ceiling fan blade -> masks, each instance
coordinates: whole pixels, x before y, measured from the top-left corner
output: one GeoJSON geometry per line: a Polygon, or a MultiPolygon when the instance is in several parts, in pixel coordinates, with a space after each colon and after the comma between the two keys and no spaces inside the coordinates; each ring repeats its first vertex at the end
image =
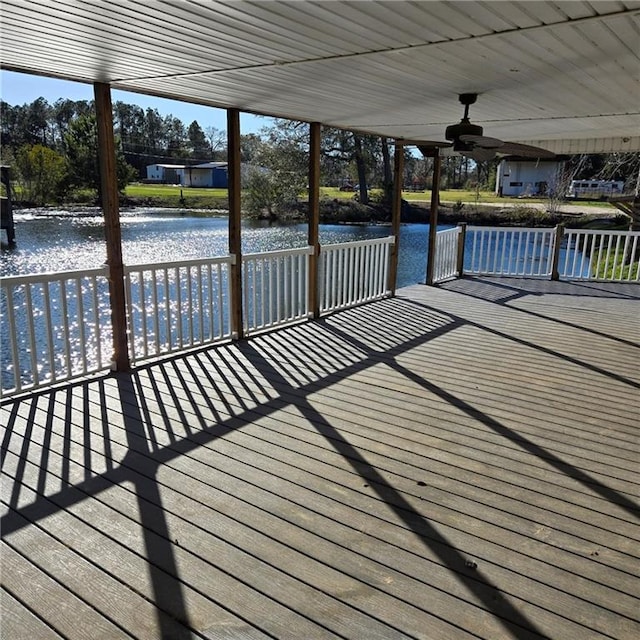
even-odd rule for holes
{"type": "Polygon", "coordinates": [[[502,155],[512,155],[530,158],[545,159],[551,159],[556,157],[556,154],[543,148],[511,142],[504,142],[502,146],[495,150],[502,155]]]}
{"type": "Polygon", "coordinates": [[[464,143],[470,144],[474,146],[489,149],[494,149],[502,146],[504,143],[503,141],[495,138],[485,136],[473,135],[466,134],[459,136],[459,140],[464,143]]]}
{"type": "Polygon", "coordinates": [[[477,147],[470,151],[465,151],[461,152],[461,155],[470,158],[476,162],[483,162],[492,160],[496,155],[496,150],[477,147]]]}
{"type": "Polygon", "coordinates": [[[435,148],[441,148],[450,147],[454,144],[451,142],[435,140],[411,139],[399,139],[395,142],[402,146],[418,146],[420,145],[435,148]]]}

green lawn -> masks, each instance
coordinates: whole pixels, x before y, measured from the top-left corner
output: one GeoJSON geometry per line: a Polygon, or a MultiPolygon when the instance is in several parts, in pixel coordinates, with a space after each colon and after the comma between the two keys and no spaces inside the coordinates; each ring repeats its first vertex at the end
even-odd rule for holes
{"type": "MultiPolygon", "coordinates": [[[[127,186],[125,192],[126,196],[136,198],[164,198],[168,200],[179,199],[181,195],[189,201],[207,199],[222,201],[228,198],[227,189],[182,187],[178,185],[151,185],[134,183],[127,186]]],[[[522,199],[505,197],[501,198],[490,191],[485,191],[478,193],[472,190],[440,190],[440,201],[446,203],[482,204],[503,203],[517,203],[523,206],[532,203],[544,203],[548,201],[543,198],[532,198],[522,199]]],[[[341,191],[336,187],[321,187],[320,191],[321,197],[332,199],[342,199],[349,200],[355,197],[355,192],[341,191]]],[[[429,202],[431,197],[431,191],[414,192],[405,190],[402,195],[405,200],[412,202],[429,202]]],[[[579,203],[585,206],[595,205],[602,206],[603,202],[584,202],[579,203]]],[[[370,195],[380,194],[380,189],[371,189],[370,195]]],[[[301,199],[306,199],[305,194],[301,194],[301,199]]]]}
{"type": "Polygon", "coordinates": [[[208,196],[214,198],[227,198],[227,189],[183,187],[179,185],[171,185],[143,184],[135,183],[127,186],[125,190],[125,195],[129,197],[170,197],[174,196],[179,198],[181,194],[185,197],[192,196],[208,196]]]}

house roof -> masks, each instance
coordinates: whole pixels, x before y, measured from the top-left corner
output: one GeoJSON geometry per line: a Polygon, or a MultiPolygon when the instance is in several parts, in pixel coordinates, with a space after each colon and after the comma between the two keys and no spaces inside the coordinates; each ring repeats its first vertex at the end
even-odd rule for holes
{"type": "Polygon", "coordinates": [[[113,87],[203,104],[326,124],[396,138],[442,141],[445,127],[460,120],[462,113],[457,94],[472,92],[481,94],[470,112],[472,121],[485,127],[485,135],[543,146],[558,153],[640,150],[639,22],[640,3],[636,0],[585,1],[434,1],[428,2],[373,0],[367,2],[307,0],[303,2],[251,0],[196,2],[180,0],[136,4],[127,0],[3,0],[1,66],[6,69],[88,82],[109,82],[113,87]]]}
{"type": "Polygon", "coordinates": [[[228,162],[205,162],[207,163],[202,163],[194,166],[193,168],[206,169],[225,168],[228,166],[228,162]]]}

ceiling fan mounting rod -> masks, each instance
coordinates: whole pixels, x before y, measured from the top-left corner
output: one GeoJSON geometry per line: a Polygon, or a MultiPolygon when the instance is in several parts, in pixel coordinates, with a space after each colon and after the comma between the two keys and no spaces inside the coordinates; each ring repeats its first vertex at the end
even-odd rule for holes
{"type": "Polygon", "coordinates": [[[464,105],[465,109],[464,110],[464,114],[463,119],[468,120],[469,106],[475,103],[477,99],[478,95],[477,93],[465,93],[463,94],[459,94],[459,99],[460,103],[464,105]]]}

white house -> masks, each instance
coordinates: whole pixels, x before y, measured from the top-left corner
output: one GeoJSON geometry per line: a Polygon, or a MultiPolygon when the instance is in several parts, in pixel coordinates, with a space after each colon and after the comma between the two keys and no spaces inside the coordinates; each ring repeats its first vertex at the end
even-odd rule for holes
{"type": "Polygon", "coordinates": [[[167,184],[177,184],[188,187],[209,187],[226,188],[228,183],[227,168],[228,162],[209,162],[196,165],[174,164],[154,164],[146,166],[147,174],[147,180],[167,184]]]}
{"type": "Polygon", "coordinates": [[[154,164],[146,166],[147,180],[157,182],[161,182],[167,184],[181,184],[181,171],[185,168],[185,164],[154,164]]]}
{"type": "Polygon", "coordinates": [[[508,158],[504,158],[497,167],[495,194],[505,196],[545,196],[559,184],[563,161],[555,159],[547,160],[540,159],[536,160],[512,160],[508,158]]]}

